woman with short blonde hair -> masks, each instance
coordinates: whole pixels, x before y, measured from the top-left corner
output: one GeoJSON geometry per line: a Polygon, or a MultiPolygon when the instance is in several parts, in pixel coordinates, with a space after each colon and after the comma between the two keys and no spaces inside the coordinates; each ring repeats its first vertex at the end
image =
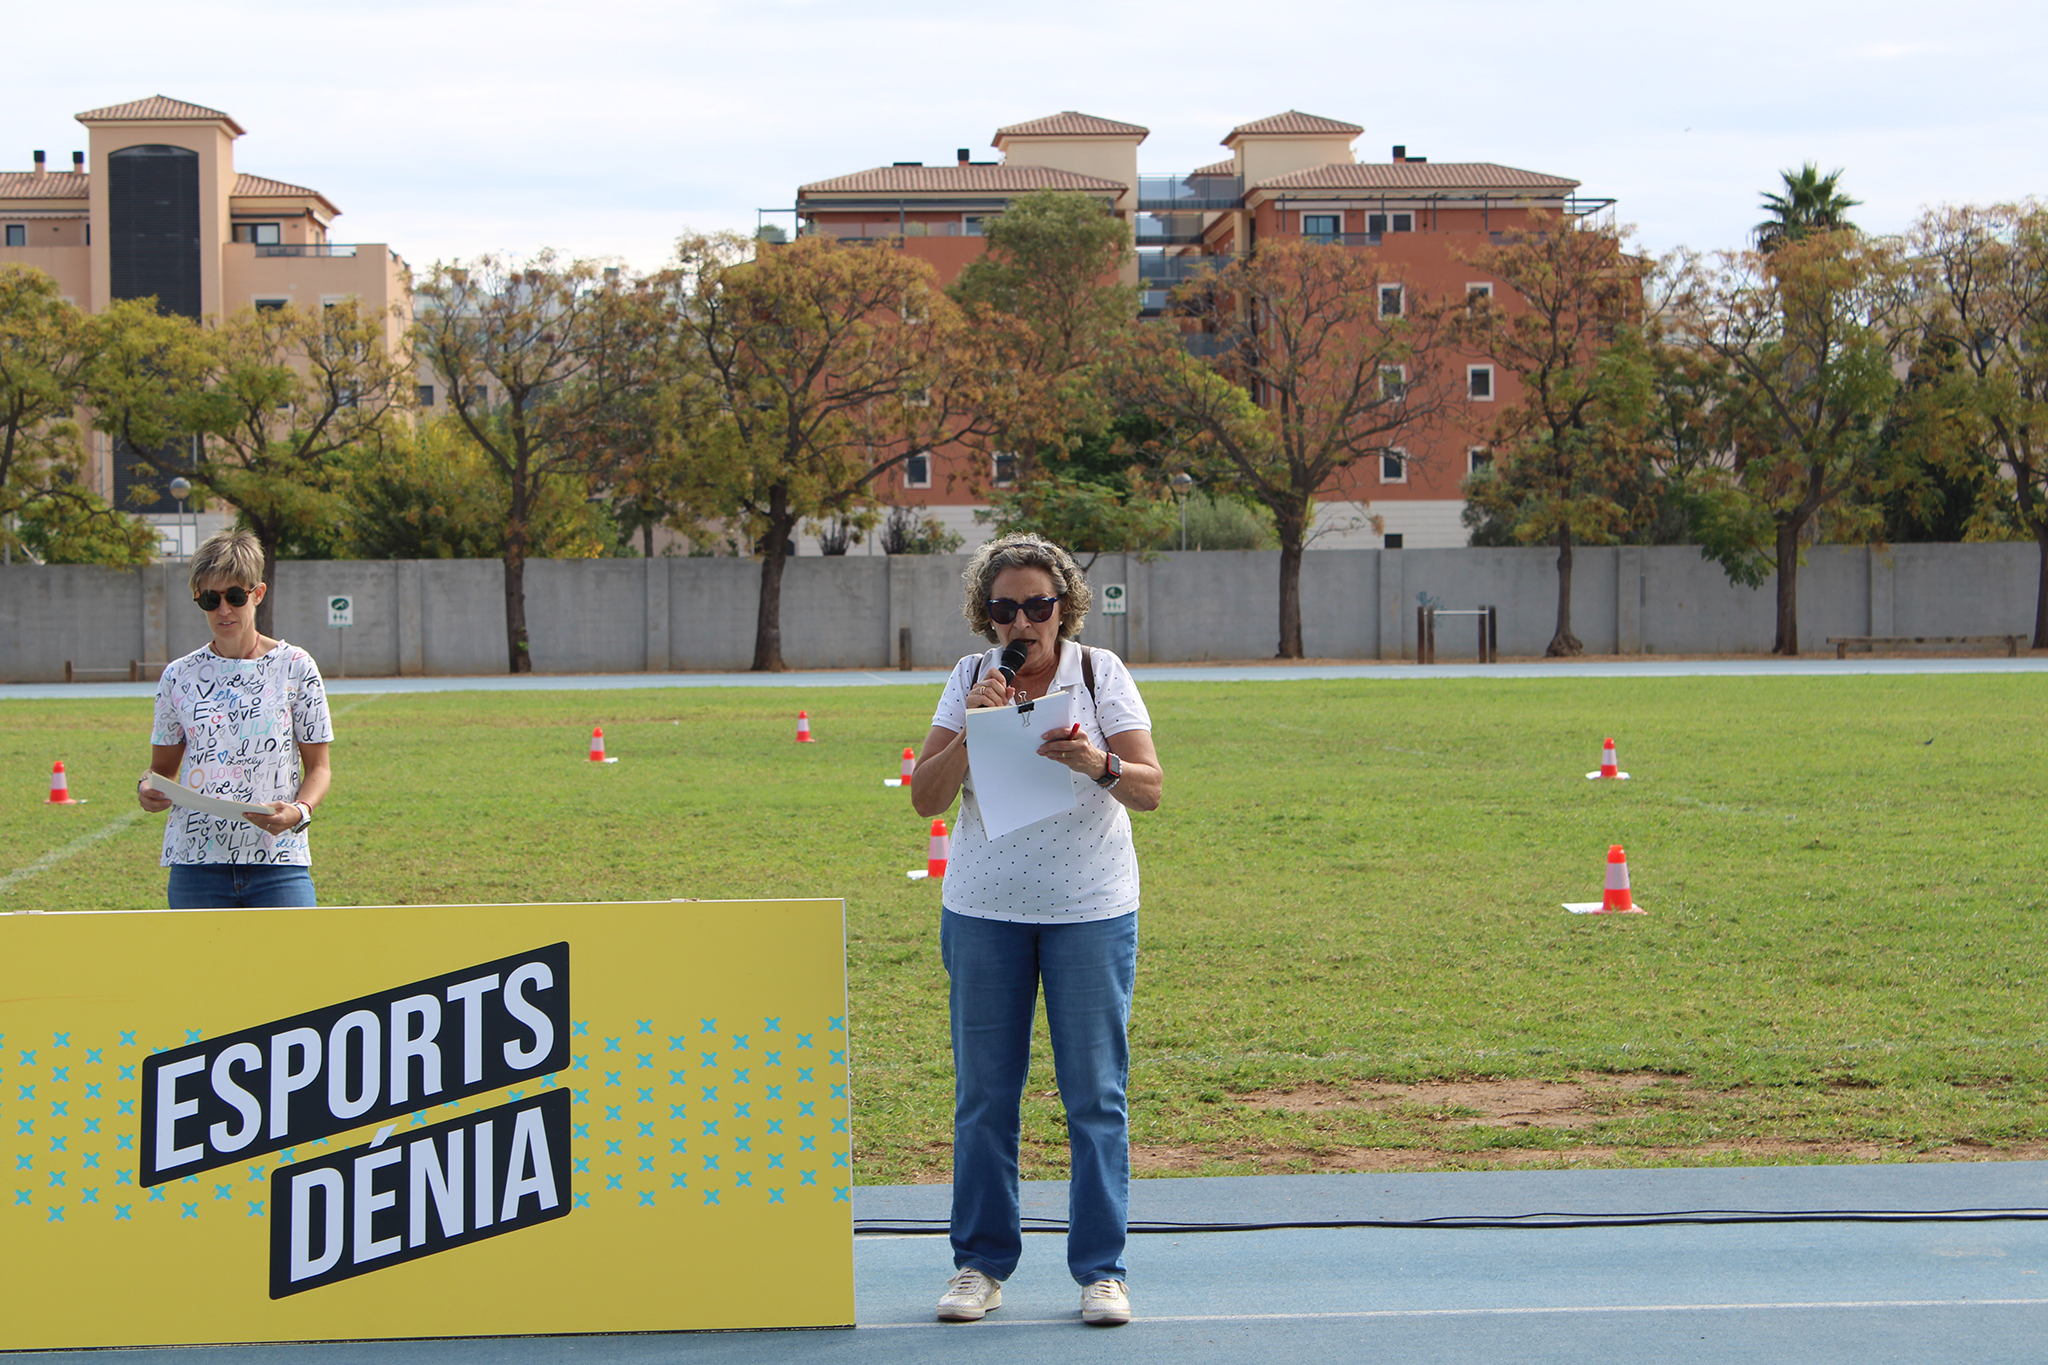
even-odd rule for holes
{"type": "Polygon", "coordinates": [[[254,620],[266,593],[261,543],[247,530],[228,530],[208,539],[195,554],[189,579],[194,602],[206,616],[213,639],[165,668],[157,692],[150,767],[138,785],[138,801],[145,812],[169,813],[160,862],[169,869],[168,900],[171,909],[313,906],[308,830],[314,811],[330,787],[331,722],[318,666],[304,650],[261,634],[254,620]],[[147,782],[151,773],[244,807],[238,816],[225,816],[179,806],[147,782]]]}

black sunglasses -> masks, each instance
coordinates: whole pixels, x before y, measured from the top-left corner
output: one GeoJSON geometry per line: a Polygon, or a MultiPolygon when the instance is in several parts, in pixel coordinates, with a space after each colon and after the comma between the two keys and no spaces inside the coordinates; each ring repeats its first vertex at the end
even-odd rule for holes
{"type": "Polygon", "coordinates": [[[250,593],[240,586],[233,586],[224,591],[210,590],[203,590],[196,595],[194,600],[205,611],[209,612],[217,609],[224,598],[232,607],[241,608],[249,602],[250,593]]]}
{"type": "Polygon", "coordinates": [[[1021,603],[1007,598],[991,599],[986,602],[987,612],[993,624],[1008,624],[1014,621],[1020,609],[1031,623],[1043,623],[1049,620],[1062,595],[1029,597],[1021,603]]]}

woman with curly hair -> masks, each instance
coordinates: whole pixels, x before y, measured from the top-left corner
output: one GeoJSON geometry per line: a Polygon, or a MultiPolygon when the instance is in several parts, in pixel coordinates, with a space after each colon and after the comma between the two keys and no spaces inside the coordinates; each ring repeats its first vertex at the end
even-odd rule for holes
{"type": "Polygon", "coordinates": [[[956,1100],[951,1240],[956,1270],[937,1306],[940,1320],[973,1321],[1001,1304],[1001,1283],[1015,1270],[1022,1244],[1018,1185],[1020,1116],[1037,994],[1043,986],[1058,1089],[1067,1115],[1070,1149],[1068,1266],[1082,1290],[1081,1320],[1097,1326],[1129,1321],[1125,1258],[1129,1172],[1127,1030],[1135,970],[1139,878],[1128,811],[1156,809],[1164,780],[1146,709],[1129,672],[1114,654],[1076,643],[1092,599],[1084,574],[1067,551],[1037,536],[1013,533],[983,546],[964,572],[966,620],[994,648],[960,659],[948,681],[911,782],[913,802],[920,815],[937,816],[962,797],[943,889],[940,948],[948,976],[956,1100]],[[967,710],[1009,705],[1059,689],[1073,692],[1078,726],[1046,732],[1037,754],[1072,770],[1077,805],[1059,814],[990,840],[981,819],[965,737],[967,710]],[[1004,646],[1027,650],[1012,682],[997,667],[1004,646]]]}

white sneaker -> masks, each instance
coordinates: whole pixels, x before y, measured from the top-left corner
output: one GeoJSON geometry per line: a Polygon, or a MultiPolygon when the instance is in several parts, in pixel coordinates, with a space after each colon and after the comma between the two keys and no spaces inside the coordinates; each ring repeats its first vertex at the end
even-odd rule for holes
{"type": "Polygon", "coordinates": [[[1116,1279],[1102,1279],[1084,1288],[1081,1303],[1081,1318],[1089,1325],[1107,1326],[1121,1325],[1130,1322],[1131,1313],[1125,1285],[1116,1279]]]}
{"type": "Polygon", "coordinates": [[[943,1321],[976,1321],[1001,1305],[1001,1284],[977,1270],[968,1268],[959,1271],[951,1278],[937,1306],[937,1319],[943,1321]]]}

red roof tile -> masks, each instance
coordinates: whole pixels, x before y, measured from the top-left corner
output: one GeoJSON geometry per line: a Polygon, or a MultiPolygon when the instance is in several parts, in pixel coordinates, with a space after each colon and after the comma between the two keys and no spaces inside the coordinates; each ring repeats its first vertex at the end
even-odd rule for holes
{"type": "Polygon", "coordinates": [[[1196,175],[1223,175],[1236,173],[1237,165],[1235,158],[1231,158],[1219,162],[1197,168],[1189,174],[1196,175]]]}
{"type": "Polygon", "coordinates": [[[1464,189],[1490,191],[1561,194],[1579,187],[1579,181],[1488,163],[1410,162],[1392,163],[1331,163],[1261,180],[1251,189],[1408,190],[1464,189]]]}
{"type": "Polygon", "coordinates": [[[1280,114],[1238,126],[1222,141],[1227,147],[1233,139],[1243,136],[1260,135],[1344,134],[1356,137],[1365,131],[1361,126],[1291,110],[1280,114]]]}
{"type": "Polygon", "coordinates": [[[0,199],[69,199],[84,200],[88,197],[89,178],[84,174],[67,171],[38,174],[32,172],[0,172],[0,199]]]}
{"type": "Polygon", "coordinates": [[[1122,192],[1130,188],[1122,182],[1041,166],[968,166],[946,165],[881,167],[801,186],[798,194],[892,193],[1021,193],[1043,189],[1122,192]]]}
{"type": "Polygon", "coordinates": [[[331,216],[339,215],[340,210],[319,191],[250,174],[238,174],[232,193],[234,197],[246,198],[311,197],[325,206],[331,216]]]}
{"type": "Polygon", "coordinates": [[[1119,122],[1072,111],[1065,111],[1060,114],[999,128],[993,145],[1000,147],[1004,139],[1014,137],[1096,136],[1137,136],[1141,142],[1149,133],[1149,129],[1139,125],[1119,122]]]}
{"type": "Polygon", "coordinates": [[[74,116],[82,123],[143,121],[147,122],[204,120],[225,122],[236,136],[240,136],[246,131],[229,115],[223,112],[158,95],[150,98],[84,112],[74,116]]]}

